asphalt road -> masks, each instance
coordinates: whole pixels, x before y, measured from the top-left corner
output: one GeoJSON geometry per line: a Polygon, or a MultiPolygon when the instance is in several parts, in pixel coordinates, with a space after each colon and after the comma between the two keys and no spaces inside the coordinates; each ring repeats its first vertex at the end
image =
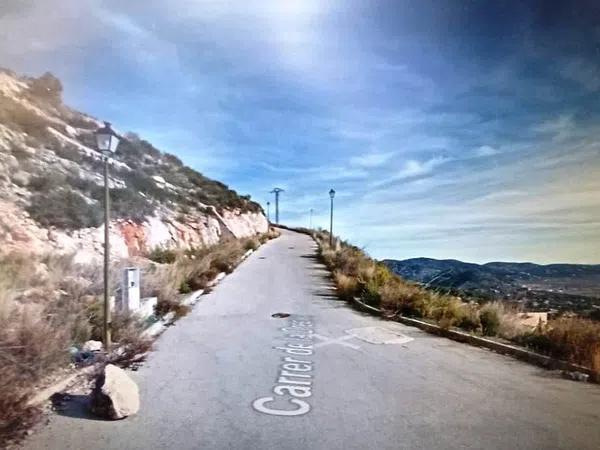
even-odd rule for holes
{"type": "Polygon", "coordinates": [[[326,271],[315,259],[315,244],[306,236],[285,231],[281,237],[263,246],[196,305],[193,312],[163,334],[145,365],[131,376],[139,382],[142,406],[139,414],[119,422],[98,421],[74,407],[51,418],[50,424],[32,436],[25,445],[31,449],[394,449],[600,449],[600,386],[563,380],[550,373],[503,356],[423,333],[419,330],[359,313],[333,297],[326,271]],[[277,312],[292,314],[287,318],[271,318],[277,312]]]}

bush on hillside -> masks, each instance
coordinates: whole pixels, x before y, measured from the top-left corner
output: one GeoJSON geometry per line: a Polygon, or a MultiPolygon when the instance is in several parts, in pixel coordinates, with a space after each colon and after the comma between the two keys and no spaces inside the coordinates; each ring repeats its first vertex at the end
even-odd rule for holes
{"type": "Polygon", "coordinates": [[[61,103],[62,99],[63,86],[59,79],[49,72],[47,72],[41,76],[30,81],[29,86],[29,92],[33,95],[33,99],[36,100],[40,99],[48,102],[54,105],[57,105],[61,103]]]}
{"type": "Polygon", "coordinates": [[[102,209],[96,205],[91,205],[79,194],[68,188],[63,188],[42,192],[37,192],[32,195],[30,199],[30,204],[25,208],[30,216],[43,227],[54,227],[66,230],[73,230],[90,227],[98,227],[102,222],[102,209]]]}
{"type": "Polygon", "coordinates": [[[177,257],[177,253],[175,250],[162,247],[156,247],[147,254],[147,258],[157,263],[164,264],[170,264],[175,262],[177,257]]]}
{"type": "Polygon", "coordinates": [[[137,221],[143,221],[146,217],[154,214],[155,209],[147,198],[143,197],[139,193],[127,188],[122,188],[118,189],[111,189],[110,191],[111,213],[112,217],[137,221]]]}
{"type": "Polygon", "coordinates": [[[538,327],[535,331],[527,333],[519,338],[519,342],[543,353],[591,368],[600,374],[600,324],[587,319],[573,317],[569,318],[562,318],[550,321],[544,326],[538,327]]]}

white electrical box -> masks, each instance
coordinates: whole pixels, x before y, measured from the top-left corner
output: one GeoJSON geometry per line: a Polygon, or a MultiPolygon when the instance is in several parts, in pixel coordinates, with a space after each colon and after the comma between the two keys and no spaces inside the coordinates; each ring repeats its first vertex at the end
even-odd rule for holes
{"type": "Polygon", "coordinates": [[[133,313],[137,311],[140,307],[140,268],[130,267],[124,269],[123,275],[122,294],[122,302],[121,306],[124,312],[133,313]]]}

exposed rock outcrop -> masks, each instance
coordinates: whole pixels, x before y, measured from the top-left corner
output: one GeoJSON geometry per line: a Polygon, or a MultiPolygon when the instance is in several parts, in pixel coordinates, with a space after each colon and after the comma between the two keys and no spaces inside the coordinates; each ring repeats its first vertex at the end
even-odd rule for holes
{"type": "MultiPolygon", "coordinates": [[[[0,252],[21,251],[40,253],[74,253],[77,262],[88,262],[102,257],[104,240],[102,178],[103,157],[94,147],[93,132],[100,122],[96,119],[70,109],[61,103],[61,82],[48,73],[37,79],[18,76],[12,72],[0,69],[0,211],[0,252]]],[[[217,243],[225,237],[241,238],[268,231],[268,224],[260,206],[245,196],[241,196],[222,183],[212,180],[184,165],[177,157],[160,151],[131,132],[120,144],[114,157],[110,159],[110,184],[112,199],[110,232],[112,258],[124,258],[142,255],[155,247],[176,248],[201,247],[217,243]]]]}

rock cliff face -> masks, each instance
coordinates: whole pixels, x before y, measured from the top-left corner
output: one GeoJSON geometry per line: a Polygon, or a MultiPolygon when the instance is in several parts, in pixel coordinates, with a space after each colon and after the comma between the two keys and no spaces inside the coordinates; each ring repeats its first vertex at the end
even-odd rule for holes
{"type": "MultiPolygon", "coordinates": [[[[8,70],[0,70],[0,216],[0,252],[21,251],[74,253],[77,261],[84,262],[101,257],[104,232],[102,222],[102,156],[94,149],[93,132],[101,124],[98,120],[70,109],[61,103],[61,82],[49,74],[36,79],[18,76],[8,70]]],[[[161,152],[133,133],[127,133],[110,164],[110,182],[112,202],[111,241],[111,255],[119,258],[144,254],[155,247],[190,248],[211,245],[226,237],[240,238],[267,231],[268,224],[260,206],[221,183],[207,178],[185,165],[175,156],[161,152]]]]}

